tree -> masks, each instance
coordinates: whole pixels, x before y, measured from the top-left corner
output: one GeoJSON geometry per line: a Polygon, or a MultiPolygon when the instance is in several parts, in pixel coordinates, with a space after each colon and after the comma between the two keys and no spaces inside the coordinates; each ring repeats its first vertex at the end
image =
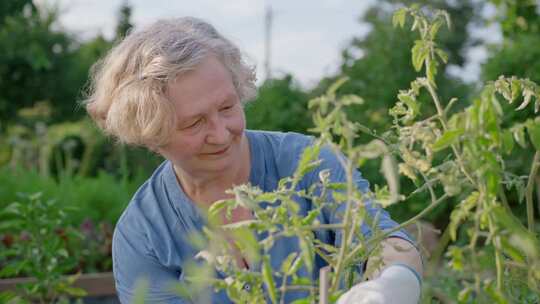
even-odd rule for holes
{"type": "Polygon", "coordinates": [[[71,51],[72,38],[66,33],[52,29],[53,25],[57,19],[56,11],[37,8],[30,3],[15,7],[19,10],[4,11],[0,33],[0,119],[5,122],[13,121],[16,117],[16,113],[18,109],[31,106],[40,101],[47,101],[51,102],[59,97],[64,97],[64,85],[58,78],[66,67],[66,59],[71,51]]]}
{"type": "Polygon", "coordinates": [[[125,1],[121,6],[118,13],[118,22],[117,22],[115,34],[116,40],[119,40],[126,36],[126,35],[133,27],[133,25],[131,21],[132,12],[132,8],[128,1],[125,1]]]}
{"type": "Polygon", "coordinates": [[[246,116],[248,128],[256,129],[305,132],[312,124],[310,114],[306,112],[308,97],[306,93],[294,83],[292,75],[287,75],[282,78],[268,80],[259,88],[258,95],[255,100],[247,104],[246,109],[246,116]]]}

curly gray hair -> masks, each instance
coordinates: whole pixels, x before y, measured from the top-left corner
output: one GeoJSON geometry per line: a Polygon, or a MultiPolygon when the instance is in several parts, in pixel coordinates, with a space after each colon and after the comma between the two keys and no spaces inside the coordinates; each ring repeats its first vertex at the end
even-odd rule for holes
{"type": "Polygon", "coordinates": [[[231,74],[233,83],[240,99],[244,104],[256,95],[254,68],[245,62],[239,49],[234,44],[224,37],[209,23],[193,17],[184,17],[158,21],[140,31],[131,33],[121,41],[102,59],[92,67],[90,83],[87,97],[83,102],[90,116],[105,133],[114,137],[123,143],[156,148],[167,144],[176,123],[176,117],[173,105],[167,98],[165,92],[169,83],[182,74],[194,69],[205,58],[211,55],[216,56],[231,74]]]}

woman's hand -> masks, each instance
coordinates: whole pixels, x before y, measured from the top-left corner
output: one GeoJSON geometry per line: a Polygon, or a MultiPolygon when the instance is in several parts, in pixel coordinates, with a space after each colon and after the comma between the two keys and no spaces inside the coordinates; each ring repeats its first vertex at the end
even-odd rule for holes
{"type": "Polygon", "coordinates": [[[339,298],[337,304],[416,304],[419,302],[421,290],[420,279],[413,269],[403,264],[394,264],[383,269],[379,276],[375,279],[357,284],[339,298]]]}

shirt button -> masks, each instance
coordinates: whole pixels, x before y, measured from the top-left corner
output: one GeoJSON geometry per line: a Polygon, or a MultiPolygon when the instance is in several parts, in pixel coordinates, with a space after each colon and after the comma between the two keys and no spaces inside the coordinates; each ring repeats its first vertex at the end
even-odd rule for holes
{"type": "Polygon", "coordinates": [[[244,283],[243,289],[246,291],[250,291],[251,289],[251,285],[247,283],[245,285],[244,283]]]}

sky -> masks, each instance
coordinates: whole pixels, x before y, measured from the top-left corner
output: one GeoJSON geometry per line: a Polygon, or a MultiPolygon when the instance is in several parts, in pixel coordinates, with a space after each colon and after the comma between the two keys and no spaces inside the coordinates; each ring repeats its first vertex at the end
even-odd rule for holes
{"type": "MultiPolygon", "coordinates": [[[[136,29],[162,18],[185,16],[194,16],[210,22],[223,34],[239,46],[247,56],[249,62],[256,65],[259,82],[264,78],[264,19],[266,9],[270,2],[273,13],[271,56],[272,73],[276,77],[290,72],[301,85],[307,88],[314,86],[322,77],[334,74],[340,63],[340,52],[348,43],[352,37],[362,37],[370,31],[368,25],[359,23],[359,18],[375,0],[310,0],[199,0],[195,1],[167,0],[129,0],[132,9],[132,20],[136,29]]],[[[101,33],[110,38],[113,34],[119,8],[125,0],[38,0],[37,2],[59,5],[61,26],[83,38],[91,38],[101,33]]],[[[486,58],[485,49],[477,48],[468,51],[471,61],[464,71],[454,69],[450,72],[461,74],[466,81],[474,81],[478,76],[480,62],[486,58]]],[[[477,34],[496,41],[498,35],[493,35],[496,29],[488,30],[488,36],[484,30],[477,34]]]]}
{"type": "MultiPolygon", "coordinates": [[[[373,1],[327,0],[296,0],[292,1],[278,0],[267,1],[263,0],[200,0],[194,1],[166,0],[131,0],[133,22],[136,28],[149,24],[161,18],[185,16],[194,16],[208,21],[243,50],[250,62],[256,65],[259,80],[264,79],[264,23],[265,9],[268,3],[272,4],[273,16],[271,62],[273,75],[277,76],[290,73],[299,80],[302,86],[309,87],[315,84],[325,75],[329,75],[336,71],[340,61],[340,50],[344,48],[352,37],[364,35],[369,31],[368,27],[359,23],[358,19],[373,1]]],[[[46,3],[56,3],[60,8],[60,23],[64,28],[85,38],[90,38],[102,32],[107,37],[112,37],[117,19],[118,9],[125,0],[45,0],[46,3]]]]}

